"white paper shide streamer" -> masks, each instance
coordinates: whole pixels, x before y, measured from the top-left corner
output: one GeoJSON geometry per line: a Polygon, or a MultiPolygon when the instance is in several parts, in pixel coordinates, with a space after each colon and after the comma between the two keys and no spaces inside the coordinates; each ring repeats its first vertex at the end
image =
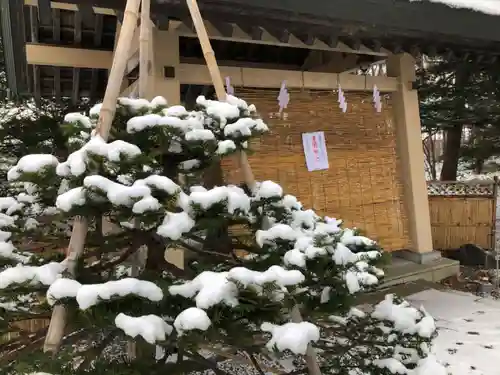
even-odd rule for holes
{"type": "Polygon", "coordinates": [[[374,84],[373,93],[373,100],[374,106],[377,112],[380,113],[382,110],[382,105],[380,92],[377,86],[375,85],[374,84]]]}
{"type": "Polygon", "coordinates": [[[226,93],[229,95],[234,95],[235,91],[234,92],[234,88],[231,84],[230,76],[225,78],[226,88],[226,93]]]}
{"type": "Polygon", "coordinates": [[[343,111],[341,112],[346,113],[347,109],[347,103],[344,92],[343,91],[340,85],[338,87],[338,98],[339,108],[343,111]]]}
{"type": "Polygon", "coordinates": [[[287,108],[290,100],[290,96],[286,87],[286,81],[283,81],[280,89],[278,97],[277,97],[279,105],[279,112],[280,114],[284,111],[283,110],[287,108]]]}

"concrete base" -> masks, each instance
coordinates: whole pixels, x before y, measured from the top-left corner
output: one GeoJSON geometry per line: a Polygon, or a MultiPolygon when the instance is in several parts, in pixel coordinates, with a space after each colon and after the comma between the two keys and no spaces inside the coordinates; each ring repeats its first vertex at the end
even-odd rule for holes
{"type": "Polygon", "coordinates": [[[397,253],[392,258],[392,263],[386,267],[386,275],[380,287],[383,288],[413,282],[419,280],[424,280],[437,283],[451,276],[458,275],[460,268],[460,263],[457,261],[441,257],[442,256],[436,257],[434,261],[429,261],[425,264],[417,263],[399,256],[397,253]]]}
{"type": "Polygon", "coordinates": [[[393,258],[397,257],[408,260],[414,263],[421,264],[430,264],[442,258],[441,253],[437,251],[431,251],[423,253],[419,253],[406,250],[401,250],[392,253],[393,258]]]}

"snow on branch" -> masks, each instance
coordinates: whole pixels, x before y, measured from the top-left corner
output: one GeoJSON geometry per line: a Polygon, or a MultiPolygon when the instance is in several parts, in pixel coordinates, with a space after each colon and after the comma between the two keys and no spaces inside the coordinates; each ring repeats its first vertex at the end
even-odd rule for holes
{"type": "Polygon", "coordinates": [[[251,288],[261,293],[264,284],[275,284],[281,288],[288,286],[295,286],[303,282],[305,278],[303,274],[296,270],[287,270],[280,266],[274,265],[264,272],[260,272],[241,267],[232,268],[229,272],[218,272],[204,271],[192,280],[182,284],[171,286],[168,291],[172,295],[180,295],[186,298],[194,298],[197,308],[206,309],[222,303],[228,306],[234,307],[238,305],[239,284],[245,288],[251,288]]]}
{"type": "Polygon", "coordinates": [[[47,300],[52,306],[58,300],[65,298],[75,298],[81,310],[85,310],[95,305],[102,300],[109,300],[114,297],[124,297],[130,295],[138,296],[156,302],[163,300],[163,291],[155,284],[151,282],[132,278],[126,278],[101,284],[91,284],[81,285],[78,281],[70,279],[60,278],[51,284],[47,292],[47,300]]]}
{"type": "Polygon", "coordinates": [[[270,340],[267,344],[268,350],[273,350],[275,349],[282,352],[286,350],[289,350],[296,354],[305,354],[309,343],[318,341],[320,337],[320,332],[317,326],[309,322],[289,323],[279,326],[266,322],[261,325],[261,330],[273,334],[270,340]]]}
{"type": "Polygon", "coordinates": [[[167,336],[171,333],[173,329],[172,326],[165,322],[165,320],[155,315],[149,315],[137,317],[129,316],[121,312],[115,319],[115,325],[119,328],[124,331],[125,334],[132,337],[141,336],[147,343],[154,344],[157,342],[165,341],[167,336]]]}
{"type": "Polygon", "coordinates": [[[52,262],[41,266],[32,266],[16,265],[18,266],[8,268],[0,272],[0,289],[5,289],[11,286],[11,285],[28,283],[37,284],[50,285],[55,282],[64,270],[65,268],[63,263],[52,262]]]}
{"type": "Polygon", "coordinates": [[[210,319],[205,311],[199,308],[191,307],[181,312],[176,318],[174,322],[174,326],[179,335],[183,335],[188,331],[198,330],[205,331],[210,327],[212,323],[210,319]]]}

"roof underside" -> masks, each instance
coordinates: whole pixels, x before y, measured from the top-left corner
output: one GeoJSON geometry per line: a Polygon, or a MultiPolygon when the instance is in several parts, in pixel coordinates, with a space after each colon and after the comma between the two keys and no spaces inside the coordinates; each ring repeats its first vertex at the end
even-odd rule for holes
{"type": "MultiPolygon", "coordinates": [[[[499,17],[463,8],[452,8],[442,3],[426,0],[413,1],[407,0],[232,0],[198,0],[199,6],[204,18],[211,20],[237,23],[246,26],[257,26],[300,33],[313,33],[320,37],[327,37],[335,34],[370,39],[379,38],[387,43],[391,38],[404,39],[409,43],[446,45],[458,48],[481,49],[494,47],[500,53],[500,32],[499,17]]],[[[187,20],[190,16],[184,0],[155,0],[152,5],[152,13],[159,18],[187,20]]],[[[125,0],[66,0],[67,3],[90,5],[124,11],[125,0]]]]}
{"type": "MultiPolygon", "coordinates": [[[[423,53],[431,55],[442,54],[464,58],[475,57],[495,62],[500,54],[500,17],[465,9],[455,9],[433,1],[381,0],[198,0],[203,17],[215,27],[227,39],[231,39],[235,25],[253,39],[248,43],[238,43],[215,39],[212,44],[219,60],[259,63],[275,63],[289,69],[303,69],[313,43],[318,40],[333,48],[340,42],[355,51],[362,46],[375,54],[382,51],[393,53],[406,51],[416,55],[423,53]],[[259,44],[263,29],[282,43],[280,47],[259,44]],[[285,47],[291,35],[301,41],[305,48],[285,47]]],[[[50,0],[38,0],[38,7],[24,5],[26,0],[1,0],[2,29],[9,86],[14,93],[46,96],[97,97],[102,95],[107,74],[106,70],[45,67],[26,65],[25,42],[73,46],[83,48],[113,50],[117,18],[122,16],[126,0],[67,0],[63,2],[77,5],[77,11],[51,8],[50,0]],[[114,9],[116,16],[95,13],[94,7],[114,9]]],[[[152,17],[158,28],[166,29],[174,21],[182,21],[186,29],[192,29],[188,10],[183,0],[152,0],[152,17]]],[[[191,37],[182,37],[180,43],[181,59],[202,59],[202,54],[197,41],[191,37]]],[[[374,61],[373,56],[361,54],[357,63],[374,61]]]]}

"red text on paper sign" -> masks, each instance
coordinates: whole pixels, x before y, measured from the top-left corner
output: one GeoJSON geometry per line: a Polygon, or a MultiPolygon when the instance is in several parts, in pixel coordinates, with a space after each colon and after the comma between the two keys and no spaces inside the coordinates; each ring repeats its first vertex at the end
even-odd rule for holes
{"type": "Polygon", "coordinates": [[[313,153],[314,153],[316,160],[316,162],[318,162],[320,161],[319,152],[319,148],[317,140],[315,135],[313,135],[312,140],[313,153]]]}

